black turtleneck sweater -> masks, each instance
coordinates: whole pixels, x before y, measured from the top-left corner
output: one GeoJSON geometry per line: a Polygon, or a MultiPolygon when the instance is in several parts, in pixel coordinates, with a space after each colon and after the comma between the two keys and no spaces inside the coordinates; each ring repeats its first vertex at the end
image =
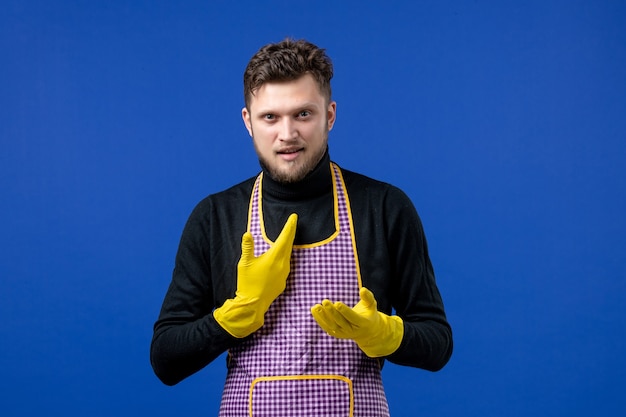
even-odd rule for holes
{"type": "MultiPolygon", "coordinates": [[[[246,230],[249,204],[255,176],[222,192],[208,196],[196,206],[185,225],[176,257],[172,280],[164,300],[158,320],[155,324],[151,350],[151,363],[156,374],[165,384],[173,385],[204,367],[221,354],[241,341],[227,333],[214,319],[212,312],[235,294],[237,278],[236,266],[241,254],[241,237],[246,230]]],[[[403,192],[395,187],[347,170],[342,170],[352,213],[357,248],[363,285],[373,291],[380,311],[400,316],[404,322],[404,335],[400,348],[386,359],[394,363],[435,371],[446,365],[452,351],[452,336],[434,276],[421,223],[413,204],[403,192]]],[[[329,237],[335,229],[330,161],[328,151],[314,171],[298,184],[280,184],[273,181],[267,173],[263,177],[263,211],[266,233],[271,240],[275,240],[291,212],[299,215],[295,244],[315,243],[329,237]]]]}

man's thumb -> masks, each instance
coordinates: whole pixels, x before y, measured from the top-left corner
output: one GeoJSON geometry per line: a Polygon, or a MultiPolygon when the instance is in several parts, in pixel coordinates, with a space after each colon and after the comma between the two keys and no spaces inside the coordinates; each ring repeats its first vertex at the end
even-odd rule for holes
{"type": "Polygon", "coordinates": [[[247,232],[242,236],[242,241],[241,248],[242,246],[241,262],[248,264],[254,257],[254,241],[251,233],[247,232]]]}

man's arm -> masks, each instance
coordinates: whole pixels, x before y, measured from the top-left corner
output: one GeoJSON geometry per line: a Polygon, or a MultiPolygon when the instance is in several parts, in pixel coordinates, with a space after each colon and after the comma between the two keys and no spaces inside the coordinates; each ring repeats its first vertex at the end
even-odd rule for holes
{"type": "MultiPolygon", "coordinates": [[[[164,384],[173,385],[203,368],[225,351],[237,343],[237,339],[226,332],[216,321],[212,313],[215,307],[210,262],[210,249],[208,239],[210,226],[207,217],[209,203],[205,201],[199,204],[190,216],[183,231],[177,254],[171,283],[164,299],[159,317],[155,324],[150,354],[151,363],[155,373],[164,384]]],[[[219,277],[228,282],[229,277],[219,277]]],[[[222,285],[227,287],[226,281],[222,285]]]]}
{"type": "Polygon", "coordinates": [[[413,366],[432,371],[440,370],[448,361],[452,353],[453,344],[451,327],[447,320],[441,296],[436,283],[432,264],[429,257],[427,244],[421,221],[411,201],[403,192],[392,187],[385,201],[387,243],[391,267],[390,271],[392,282],[390,290],[392,297],[392,305],[397,315],[402,318],[404,325],[404,333],[402,341],[398,349],[386,358],[398,364],[413,366]]]}

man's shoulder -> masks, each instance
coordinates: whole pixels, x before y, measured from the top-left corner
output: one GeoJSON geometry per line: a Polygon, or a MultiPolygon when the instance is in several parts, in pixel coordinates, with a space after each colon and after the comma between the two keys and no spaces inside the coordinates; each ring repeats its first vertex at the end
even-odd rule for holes
{"type": "Polygon", "coordinates": [[[348,183],[361,184],[365,184],[377,187],[384,187],[389,186],[389,184],[371,177],[362,173],[350,170],[340,166],[341,165],[336,164],[340,169],[344,182],[348,183]]]}
{"type": "Polygon", "coordinates": [[[421,222],[414,204],[410,197],[399,187],[390,183],[376,179],[363,174],[341,168],[342,174],[346,186],[346,190],[352,206],[360,208],[352,211],[356,218],[360,218],[367,217],[371,215],[376,217],[381,215],[388,219],[403,219],[409,223],[420,224],[421,222]]]}
{"type": "Polygon", "coordinates": [[[363,192],[381,194],[394,194],[404,195],[404,193],[401,189],[394,185],[358,172],[352,171],[344,168],[340,168],[341,170],[342,176],[348,190],[354,192],[362,193],[363,192]]]}

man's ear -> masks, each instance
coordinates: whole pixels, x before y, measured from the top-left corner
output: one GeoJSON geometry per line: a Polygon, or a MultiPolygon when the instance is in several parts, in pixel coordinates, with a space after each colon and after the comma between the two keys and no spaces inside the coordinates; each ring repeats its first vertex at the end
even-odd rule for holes
{"type": "Polygon", "coordinates": [[[332,130],[334,124],[336,119],[336,103],[335,101],[331,101],[328,106],[327,113],[327,119],[328,123],[327,128],[328,126],[328,131],[332,130]]]}
{"type": "Polygon", "coordinates": [[[246,106],[245,108],[242,108],[242,118],[247,130],[248,130],[249,134],[251,137],[253,136],[252,131],[251,120],[251,116],[246,106]]]}

